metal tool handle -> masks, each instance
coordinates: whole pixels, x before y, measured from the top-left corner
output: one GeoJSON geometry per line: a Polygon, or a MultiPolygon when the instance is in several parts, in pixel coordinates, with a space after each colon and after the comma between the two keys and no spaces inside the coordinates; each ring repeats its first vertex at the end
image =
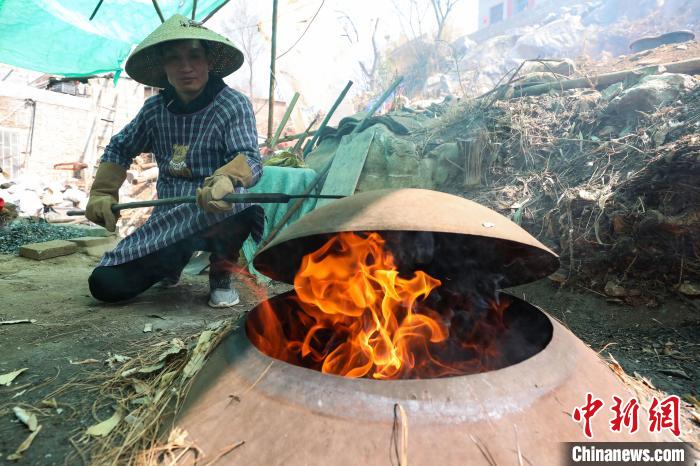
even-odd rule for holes
{"type": "MultiPolygon", "coordinates": [[[[238,193],[225,195],[222,200],[231,203],[286,203],[293,199],[338,199],[346,196],[339,195],[301,194],[270,193],[238,193]]],[[[139,208],[188,203],[196,203],[196,196],[181,196],[171,198],[125,203],[119,203],[111,205],[111,210],[115,213],[125,209],[139,208]]],[[[80,216],[85,215],[85,210],[76,210],[65,213],[69,216],[80,216]]]]}

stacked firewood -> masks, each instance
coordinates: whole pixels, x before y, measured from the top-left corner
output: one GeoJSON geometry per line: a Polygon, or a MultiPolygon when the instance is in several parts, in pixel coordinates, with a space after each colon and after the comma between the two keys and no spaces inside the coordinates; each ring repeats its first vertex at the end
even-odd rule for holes
{"type": "MultiPolygon", "coordinates": [[[[127,177],[125,182],[120,189],[120,202],[131,202],[141,200],[151,200],[156,198],[156,181],[158,177],[158,169],[157,165],[153,160],[153,154],[142,154],[134,158],[134,159],[127,173],[127,177]]],[[[133,231],[144,223],[151,213],[152,208],[143,208],[141,209],[135,209],[123,210],[117,226],[120,235],[125,236],[132,233],[133,231]]]]}

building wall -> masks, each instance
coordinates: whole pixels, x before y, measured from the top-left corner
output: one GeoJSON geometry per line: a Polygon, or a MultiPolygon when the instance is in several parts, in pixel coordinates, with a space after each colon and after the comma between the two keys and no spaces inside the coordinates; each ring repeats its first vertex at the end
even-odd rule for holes
{"type": "Polygon", "coordinates": [[[493,21],[491,17],[492,8],[501,5],[502,16],[500,17],[500,21],[508,20],[512,17],[533,9],[543,3],[547,3],[547,0],[479,0],[479,28],[485,28],[497,23],[497,21],[493,21]]]}
{"type": "Polygon", "coordinates": [[[134,117],[143,103],[143,87],[131,80],[121,79],[117,88],[113,86],[111,78],[98,78],[90,82],[89,96],[74,96],[36,88],[23,84],[0,83],[0,136],[9,133],[17,134],[20,148],[19,169],[7,160],[0,159],[4,170],[10,171],[12,176],[27,174],[39,177],[43,180],[61,181],[75,176],[72,170],[57,170],[53,168],[56,163],[81,162],[88,164],[88,168],[82,172],[84,182],[94,173],[94,167],[110,137],[134,117]]]}

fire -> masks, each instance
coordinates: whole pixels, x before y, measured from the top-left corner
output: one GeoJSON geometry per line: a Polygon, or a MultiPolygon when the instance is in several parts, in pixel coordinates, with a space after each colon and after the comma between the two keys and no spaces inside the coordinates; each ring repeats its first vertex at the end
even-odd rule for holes
{"type": "MultiPolygon", "coordinates": [[[[305,256],[294,280],[296,296],[287,300],[288,309],[274,308],[267,302],[263,303],[256,318],[248,320],[248,335],[259,349],[270,356],[327,373],[351,377],[369,377],[377,379],[423,378],[462,374],[478,371],[490,350],[489,343],[476,343],[482,331],[493,327],[479,322],[470,326],[467,337],[458,342],[450,334],[450,324],[455,316],[431,309],[426,303],[428,296],[442,285],[441,281],[417,270],[408,278],[400,276],[392,254],[386,250],[384,239],[377,233],[362,235],[350,232],[337,234],[316,251],[305,256]],[[458,362],[446,362],[442,356],[449,353],[450,357],[458,352],[462,357],[458,362]]],[[[493,303],[493,311],[497,314],[496,327],[502,327],[502,314],[507,304],[493,303]]]]}

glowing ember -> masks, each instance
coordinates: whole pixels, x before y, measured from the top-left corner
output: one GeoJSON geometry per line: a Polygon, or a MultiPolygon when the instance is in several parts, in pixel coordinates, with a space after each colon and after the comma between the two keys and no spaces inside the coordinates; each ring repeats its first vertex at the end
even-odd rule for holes
{"type": "MultiPolygon", "coordinates": [[[[485,314],[478,314],[471,303],[458,303],[456,310],[451,306],[438,312],[427,304],[427,297],[441,286],[441,282],[422,271],[415,271],[409,279],[400,276],[392,254],[384,248],[386,241],[378,234],[339,233],[318,250],[305,256],[294,280],[296,295],[286,301],[287,306],[273,306],[264,301],[255,317],[246,321],[249,338],[262,351],[272,357],[327,373],[352,377],[371,377],[376,379],[429,378],[478,372],[490,369],[493,361],[500,357],[495,336],[504,330],[503,313],[508,306],[507,302],[487,301],[485,314]]],[[[443,301],[455,301],[454,296],[448,295],[443,301]]]]}

